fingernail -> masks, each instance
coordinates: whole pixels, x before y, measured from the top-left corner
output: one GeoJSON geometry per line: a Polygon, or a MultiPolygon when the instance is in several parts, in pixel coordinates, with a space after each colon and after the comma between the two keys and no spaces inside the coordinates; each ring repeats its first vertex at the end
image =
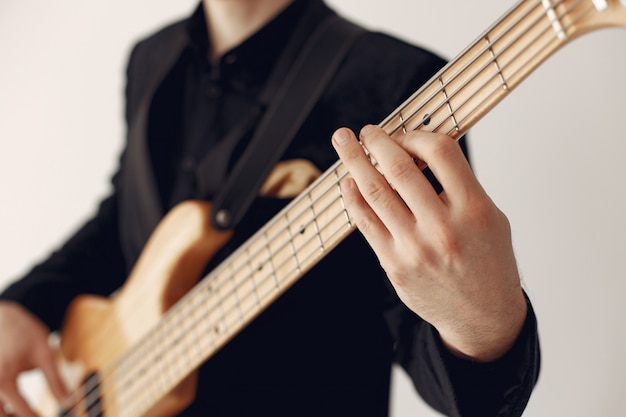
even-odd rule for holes
{"type": "Polygon", "coordinates": [[[376,130],[376,126],[369,124],[363,127],[360,132],[360,136],[366,136],[376,130]]]}
{"type": "Polygon", "coordinates": [[[342,145],[346,143],[350,140],[350,136],[346,130],[344,129],[338,129],[333,136],[334,141],[338,144],[342,145]]]}

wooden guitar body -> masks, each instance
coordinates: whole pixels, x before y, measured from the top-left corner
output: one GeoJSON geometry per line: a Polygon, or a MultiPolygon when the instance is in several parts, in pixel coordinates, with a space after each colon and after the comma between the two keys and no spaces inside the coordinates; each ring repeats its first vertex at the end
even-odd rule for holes
{"type": "MultiPolygon", "coordinates": [[[[126,354],[160,322],[167,310],[195,285],[206,264],[215,253],[230,238],[231,232],[216,232],[210,225],[210,202],[188,201],[176,206],[159,225],[149,241],[132,273],[120,291],[110,298],[85,295],[76,298],[69,306],[61,332],[60,367],[66,383],[72,389],[78,389],[79,398],[72,401],[71,410],[62,410],[69,415],[92,415],[88,410],[100,407],[106,416],[125,415],[126,404],[120,404],[117,390],[126,389],[113,382],[116,360],[126,354]],[[80,391],[91,390],[93,395],[80,391]]],[[[149,409],[148,415],[156,417],[172,416],[187,406],[194,398],[198,372],[192,372],[149,409]]],[[[60,415],[50,401],[43,401],[42,416],[53,416],[60,415]]]]}
{"type": "MultiPolygon", "coordinates": [[[[111,298],[81,296],[70,305],[61,334],[60,365],[70,388],[74,390],[73,397],[60,414],[54,405],[41,407],[43,416],[168,417],[185,408],[194,399],[198,366],[208,359],[354,230],[354,225],[345,208],[339,182],[350,174],[338,160],[254,235],[204,278],[198,280],[206,264],[231,236],[232,232],[218,232],[210,226],[210,203],[192,201],[181,203],[164,218],[153,234],[125,285],[111,298]]],[[[379,124],[392,137],[417,129],[442,133],[457,139],[514,89],[541,63],[568,42],[588,32],[607,27],[626,26],[626,0],[519,0],[514,7],[379,124]]]]}

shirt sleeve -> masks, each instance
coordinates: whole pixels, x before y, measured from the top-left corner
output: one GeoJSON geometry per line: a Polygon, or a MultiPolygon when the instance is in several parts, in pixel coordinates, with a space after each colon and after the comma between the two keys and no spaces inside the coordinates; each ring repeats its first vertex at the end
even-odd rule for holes
{"type": "Polygon", "coordinates": [[[396,340],[395,359],[408,373],[420,394],[432,407],[449,416],[520,416],[525,408],[538,377],[540,366],[540,352],[536,318],[531,304],[527,299],[528,311],[524,326],[513,347],[502,357],[495,361],[487,363],[480,363],[458,358],[450,353],[443,344],[435,328],[422,320],[400,303],[388,312],[387,321],[396,340]]]}

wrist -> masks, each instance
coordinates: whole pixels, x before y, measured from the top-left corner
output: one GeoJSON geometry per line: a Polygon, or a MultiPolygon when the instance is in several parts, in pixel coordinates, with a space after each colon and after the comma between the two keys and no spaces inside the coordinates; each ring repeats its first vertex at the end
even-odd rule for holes
{"type": "Polygon", "coordinates": [[[526,298],[520,288],[519,295],[503,301],[501,307],[497,309],[489,309],[489,313],[472,318],[468,317],[464,318],[449,329],[438,330],[444,346],[454,355],[464,359],[480,362],[491,362],[501,357],[508,352],[515,343],[522,329],[528,313],[528,307],[526,298]]]}

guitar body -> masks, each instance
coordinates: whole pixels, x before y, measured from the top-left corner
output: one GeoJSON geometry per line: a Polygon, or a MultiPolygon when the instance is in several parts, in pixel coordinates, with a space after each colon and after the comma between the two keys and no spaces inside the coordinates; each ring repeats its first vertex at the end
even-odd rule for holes
{"type": "MultiPolygon", "coordinates": [[[[156,229],[124,286],[111,298],[86,295],[77,297],[69,306],[61,332],[59,367],[70,390],[75,390],[80,386],[89,387],[88,378],[98,381],[98,387],[95,391],[99,398],[94,404],[84,404],[85,400],[73,400],[70,415],[90,415],[85,411],[98,405],[103,411],[101,415],[109,417],[126,414],[123,404],[117,403],[118,395],[112,395],[115,384],[102,383],[112,377],[107,371],[121,355],[127,352],[153,329],[162,319],[167,310],[194,286],[206,264],[210,259],[230,237],[232,233],[215,231],[210,224],[210,202],[188,201],[178,205],[166,216],[156,229]]],[[[198,372],[192,372],[145,414],[156,417],[172,416],[186,407],[194,398],[198,372]]],[[[39,410],[43,416],[56,416],[61,414],[47,392],[39,410]]],[[[82,392],[83,388],[76,392],[86,398],[94,397],[82,392]]]]}
{"type": "MultiPolygon", "coordinates": [[[[269,222],[199,283],[199,277],[207,263],[233,234],[214,230],[210,224],[211,203],[192,201],[179,204],[163,219],[148,242],[125,285],[111,298],[80,296],[69,307],[61,334],[59,365],[73,396],[61,413],[53,401],[43,402],[40,408],[42,416],[170,417],[183,409],[194,399],[197,379],[197,367],[228,342],[350,233],[355,227],[345,208],[339,182],[349,174],[339,160],[295,198],[269,222]]],[[[626,0],[564,0],[559,2],[520,0],[509,12],[379,124],[391,136],[418,129],[442,133],[458,139],[484,115],[515,88],[541,63],[569,41],[585,33],[605,27],[626,26],[626,0]]],[[[277,176],[275,184],[288,183],[290,177],[284,173],[277,176]]],[[[260,192],[273,192],[270,187],[260,192]]]]}

